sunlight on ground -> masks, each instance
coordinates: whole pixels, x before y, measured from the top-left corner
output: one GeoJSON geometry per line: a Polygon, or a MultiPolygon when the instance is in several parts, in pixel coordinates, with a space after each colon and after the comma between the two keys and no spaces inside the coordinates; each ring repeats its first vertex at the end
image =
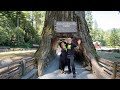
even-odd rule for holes
{"type": "Polygon", "coordinates": [[[5,52],[1,52],[0,55],[12,54],[23,53],[31,52],[35,52],[37,50],[29,50],[25,51],[15,51],[5,52]]]}
{"type": "Polygon", "coordinates": [[[32,57],[36,51],[37,50],[29,50],[25,51],[15,51],[5,52],[1,52],[0,55],[0,60],[2,60],[5,59],[3,60],[10,58],[8,59],[16,60],[28,57],[32,57]]]}

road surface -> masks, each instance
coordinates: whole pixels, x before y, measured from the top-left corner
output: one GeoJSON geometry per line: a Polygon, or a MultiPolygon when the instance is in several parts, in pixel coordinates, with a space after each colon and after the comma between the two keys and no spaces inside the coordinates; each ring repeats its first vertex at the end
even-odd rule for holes
{"type": "MultiPolygon", "coordinates": [[[[89,71],[88,71],[79,64],[77,63],[75,63],[76,73],[76,78],[73,78],[72,72],[71,74],[66,74],[68,73],[64,74],[61,74],[59,68],[58,70],[59,61],[59,57],[56,57],[49,65],[47,69],[46,67],[46,71],[45,69],[42,77],[41,75],[38,79],[96,79],[96,76],[94,75],[89,71]]],[[[67,69],[69,68],[65,67],[65,71],[69,70],[67,69]]]]}

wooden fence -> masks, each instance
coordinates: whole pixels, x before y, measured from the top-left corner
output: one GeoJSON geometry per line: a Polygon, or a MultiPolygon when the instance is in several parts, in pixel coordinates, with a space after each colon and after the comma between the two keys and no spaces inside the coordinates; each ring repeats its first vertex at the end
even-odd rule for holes
{"type": "Polygon", "coordinates": [[[16,61],[11,63],[0,67],[0,79],[33,79],[37,77],[37,64],[34,58],[27,58],[22,60],[16,61]]]}
{"type": "MultiPolygon", "coordinates": [[[[33,58],[28,58],[14,62],[10,63],[11,64],[5,65],[0,67],[0,79],[36,79],[38,76],[37,63],[35,59],[33,58]]],[[[108,60],[101,58],[99,58],[98,60],[98,64],[104,69],[102,69],[102,73],[103,73],[108,77],[111,79],[120,79],[120,62],[116,62],[108,60]]],[[[94,74],[99,77],[98,70],[96,69],[94,70],[97,70],[94,74]]]]}
{"type": "Polygon", "coordinates": [[[99,58],[98,63],[103,69],[103,73],[107,75],[110,79],[120,79],[120,62],[117,62],[108,60],[101,58],[99,58]]]}
{"type": "Polygon", "coordinates": [[[109,52],[113,52],[120,53],[120,49],[99,49],[96,51],[102,51],[109,52]]]}

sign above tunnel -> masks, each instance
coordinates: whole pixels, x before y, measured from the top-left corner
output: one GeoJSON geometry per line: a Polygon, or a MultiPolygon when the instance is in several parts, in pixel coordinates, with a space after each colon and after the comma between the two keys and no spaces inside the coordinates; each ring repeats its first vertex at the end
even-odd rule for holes
{"type": "Polygon", "coordinates": [[[55,28],[54,28],[56,33],[77,33],[77,22],[66,22],[62,21],[58,21],[56,22],[55,23],[55,28]]]}

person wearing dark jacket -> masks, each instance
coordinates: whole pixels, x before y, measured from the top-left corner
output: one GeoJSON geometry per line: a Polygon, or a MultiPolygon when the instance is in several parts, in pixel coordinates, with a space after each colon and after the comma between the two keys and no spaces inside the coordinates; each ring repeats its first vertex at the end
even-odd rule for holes
{"type": "Polygon", "coordinates": [[[78,41],[78,45],[76,45],[76,44],[72,42],[72,38],[68,38],[67,41],[67,43],[63,42],[66,44],[67,52],[67,60],[68,68],[68,72],[71,73],[71,65],[72,67],[73,76],[75,79],[76,75],[75,70],[74,59],[74,55],[75,49],[74,51],[75,46],[76,48],[80,48],[77,46],[80,45],[81,41],[79,39],[78,41]]]}
{"type": "Polygon", "coordinates": [[[64,70],[64,69],[66,65],[67,54],[67,50],[65,45],[64,42],[60,42],[60,44],[59,44],[61,48],[60,60],[59,64],[60,62],[59,66],[60,64],[59,68],[61,69],[61,73],[65,73],[64,70]]]}

